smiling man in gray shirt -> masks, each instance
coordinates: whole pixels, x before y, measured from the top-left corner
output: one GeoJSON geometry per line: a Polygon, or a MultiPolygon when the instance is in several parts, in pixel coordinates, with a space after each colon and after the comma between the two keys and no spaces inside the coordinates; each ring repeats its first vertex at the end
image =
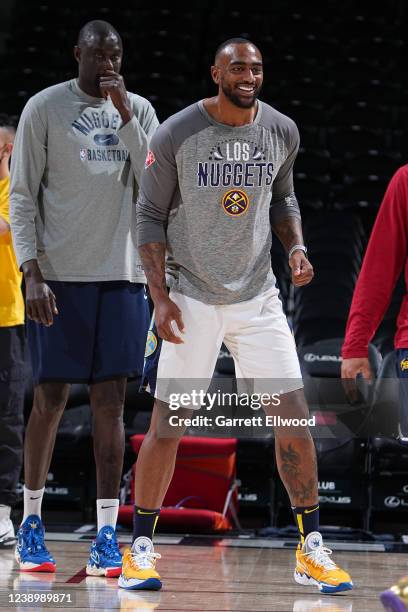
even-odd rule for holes
{"type": "Polygon", "coordinates": [[[115,536],[119,488],[124,451],[123,405],[127,377],[141,375],[149,314],[144,288],[145,276],[136,248],[135,206],[140,178],[150,139],[158,124],[154,110],[147,100],[126,90],[120,71],[123,49],[120,35],[109,23],[97,20],[87,23],[81,30],[74,52],[79,68],[78,78],[47,88],[31,98],[24,109],[17,132],[11,171],[11,224],[17,259],[25,277],[29,344],[35,385],[33,406],[25,437],[24,517],[19,531],[16,557],[22,571],[55,571],[55,562],[44,544],[44,531],[41,520],[41,503],[58,425],[68,397],[70,382],[89,383],[93,420],[94,448],[97,472],[97,511],[98,535],[92,546],[86,573],[92,575],[116,576],[120,572],[121,556],[115,536]]]}
{"type": "MultiPolygon", "coordinates": [[[[308,414],[295,344],[283,312],[270,262],[271,226],[287,250],[293,283],[298,287],[309,283],[314,275],[303,242],[300,213],[293,186],[293,166],[299,146],[298,129],[292,120],[257,98],[263,81],[262,55],[255,45],[243,39],[230,39],[218,48],[211,71],[218,88],[217,95],[194,104],[166,120],[152,139],[138,199],[138,245],[155,308],[155,321],[158,334],[163,340],[158,366],[156,396],[150,428],[139,453],[136,468],[134,538],[132,552],[125,552],[119,586],[126,589],[161,588],[161,580],[155,568],[156,554],[153,549],[152,538],[162,502],[172,477],[179,438],[185,428],[167,427],[169,400],[188,388],[192,400],[197,390],[207,391],[223,341],[234,358],[237,378],[248,380],[256,391],[266,394],[265,411],[305,422],[308,414]],[[280,394],[278,409],[272,401],[274,392],[280,394]]],[[[321,592],[332,593],[352,589],[351,577],[332,561],[319,533],[318,483],[314,444],[308,427],[274,427],[277,466],[291,501],[300,539],[296,557],[295,581],[317,587],[321,592]]]]}

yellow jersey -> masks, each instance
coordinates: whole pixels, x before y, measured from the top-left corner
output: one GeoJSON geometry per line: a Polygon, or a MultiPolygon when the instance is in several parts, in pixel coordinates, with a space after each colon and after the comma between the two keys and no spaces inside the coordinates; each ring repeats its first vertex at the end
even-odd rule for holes
{"type": "MultiPolygon", "coordinates": [[[[24,324],[24,302],[21,288],[22,278],[22,274],[19,270],[14,252],[12,241],[11,232],[0,235],[0,327],[6,327],[24,324]]],[[[9,192],[10,180],[7,176],[7,178],[0,180],[0,216],[9,224],[9,192]]]]}

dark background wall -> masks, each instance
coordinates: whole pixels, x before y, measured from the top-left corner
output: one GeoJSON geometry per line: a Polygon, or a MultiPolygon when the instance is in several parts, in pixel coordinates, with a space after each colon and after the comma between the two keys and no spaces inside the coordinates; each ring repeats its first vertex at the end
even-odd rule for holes
{"type": "MultiPolygon", "coordinates": [[[[278,278],[282,299],[300,348],[318,340],[342,337],[355,283],[370,230],[387,184],[393,172],[408,159],[407,125],[408,121],[407,50],[406,30],[408,5],[404,0],[390,0],[386,3],[353,1],[297,2],[290,0],[272,0],[266,3],[194,1],[187,3],[124,1],[94,3],[75,0],[65,3],[53,1],[2,0],[0,7],[0,112],[19,114],[28,98],[43,88],[76,76],[77,70],[72,51],[80,27],[88,20],[98,18],[110,21],[120,32],[124,40],[125,58],[122,71],[129,89],[151,100],[161,120],[196,100],[213,94],[215,89],[209,78],[209,69],[215,49],[224,39],[238,35],[248,37],[260,47],[265,59],[265,83],[261,98],[297,121],[301,137],[301,148],[295,166],[295,187],[302,210],[305,237],[316,274],[314,282],[308,287],[295,291],[291,285],[285,255],[276,239],[273,244],[272,263],[278,278]]],[[[334,465],[339,464],[343,472],[354,464],[361,464],[351,440],[345,448],[349,454],[347,461],[331,449],[318,449],[322,478],[337,478],[334,465]],[[324,458],[333,457],[332,464],[324,458]]],[[[390,308],[375,340],[383,356],[391,352],[396,316],[405,287],[399,281],[390,308]]],[[[71,449],[72,411],[68,413],[66,430],[61,429],[53,471],[58,472],[58,448],[61,452],[61,474],[64,474],[66,455],[62,440],[66,432],[71,449]]],[[[248,487],[254,476],[248,448],[242,447],[239,467],[245,493],[245,471],[248,467],[248,487]]],[[[128,426],[135,427],[129,406],[127,412],[128,426]]],[[[355,502],[359,514],[368,501],[355,502]]],[[[254,455],[259,469],[259,446],[254,455]]],[[[87,437],[84,454],[91,448],[87,437]]],[[[85,491],[89,481],[88,475],[83,480],[85,491]]],[[[129,405],[138,407],[132,397],[129,405]]],[[[358,473],[356,488],[361,488],[358,473]]]]}
{"type": "MultiPolygon", "coordinates": [[[[312,286],[295,292],[291,287],[285,257],[277,240],[273,248],[272,258],[287,313],[292,317],[298,344],[343,334],[347,313],[368,235],[387,183],[395,170],[407,160],[408,88],[406,84],[406,29],[408,6],[403,0],[391,0],[387,3],[343,1],[303,2],[276,0],[266,3],[223,2],[155,3],[151,6],[139,0],[95,3],[76,0],[70,2],[11,0],[2,3],[0,18],[0,112],[19,114],[28,98],[41,89],[77,75],[72,51],[79,28],[89,19],[100,18],[110,21],[124,37],[125,58],[122,71],[128,88],[151,100],[161,120],[196,100],[212,94],[215,89],[209,77],[209,69],[216,46],[228,37],[240,35],[250,38],[260,47],[265,59],[265,81],[262,98],[296,120],[301,134],[301,148],[295,168],[295,186],[302,208],[306,237],[317,274],[312,286]],[[328,269],[328,260],[338,262],[335,277],[328,269]]],[[[395,319],[403,289],[400,283],[385,327],[381,328],[376,341],[383,353],[391,350],[395,319]]]]}

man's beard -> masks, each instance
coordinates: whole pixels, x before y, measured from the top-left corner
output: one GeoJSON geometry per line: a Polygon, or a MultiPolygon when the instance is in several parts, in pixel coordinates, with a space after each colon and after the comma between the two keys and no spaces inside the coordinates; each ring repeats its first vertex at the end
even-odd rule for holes
{"type": "Polygon", "coordinates": [[[239,108],[248,109],[253,107],[261,90],[261,86],[257,88],[255,88],[252,97],[245,98],[241,98],[231,87],[221,83],[221,87],[224,94],[233,104],[239,108]]]}

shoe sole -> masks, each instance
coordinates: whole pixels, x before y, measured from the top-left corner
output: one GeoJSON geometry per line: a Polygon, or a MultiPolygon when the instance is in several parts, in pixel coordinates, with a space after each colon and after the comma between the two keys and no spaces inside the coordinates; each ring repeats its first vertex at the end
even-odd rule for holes
{"type": "Polygon", "coordinates": [[[380,600],[383,606],[387,612],[406,612],[407,608],[405,605],[397,595],[391,591],[388,590],[380,594],[380,600]]]}
{"type": "Polygon", "coordinates": [[[56,571],[56,564],[48,563],[49,562],[38,565],[36,565],[29,563],[26,564],[20,563],[20,571],[23,572],[29,573],[34,572],[55,573],[56,571]],[[33,567],[23,567],[27,565],[31,565],[33,567]]]}
{"type": "Polygon", "coordinates": [[[299,584],[306,586],[317,586],[320,593],[327,594],[333,594],[350,590],[353,588],[353,584],[349,582],[341,583],[339,585],[333,586],[326,583],[319,582],[306,574],[298,572],[295,569],[294,576],[294,580],[299,584]]]}
{"type": "Polygon", "coordinates": [[[86,568],[86,573],[88,576],[111,577],[118,577],[121,575],[122,567],[110,568],[104,568],[87,565],[86,568]]]}
{"type": "Polygon", "coordinates": [[[156,591],[161,589],[162,585],[161,581],[155,578],[149,578],[146,580],[129,579],[129,580],[124,579],[121,574],[118,581],[118,586],[123,589],[128,590],[152,590],[156,591]]]}
{"type": "Polygon", "coordinates": [[[21,572],[33,572],[56,573],[56,565],[51,562],[45,562],[41,564],[36,564],[29,562],[22,562],[16,550],[15,555],[15,559],[18,565],[21,572]]]}

